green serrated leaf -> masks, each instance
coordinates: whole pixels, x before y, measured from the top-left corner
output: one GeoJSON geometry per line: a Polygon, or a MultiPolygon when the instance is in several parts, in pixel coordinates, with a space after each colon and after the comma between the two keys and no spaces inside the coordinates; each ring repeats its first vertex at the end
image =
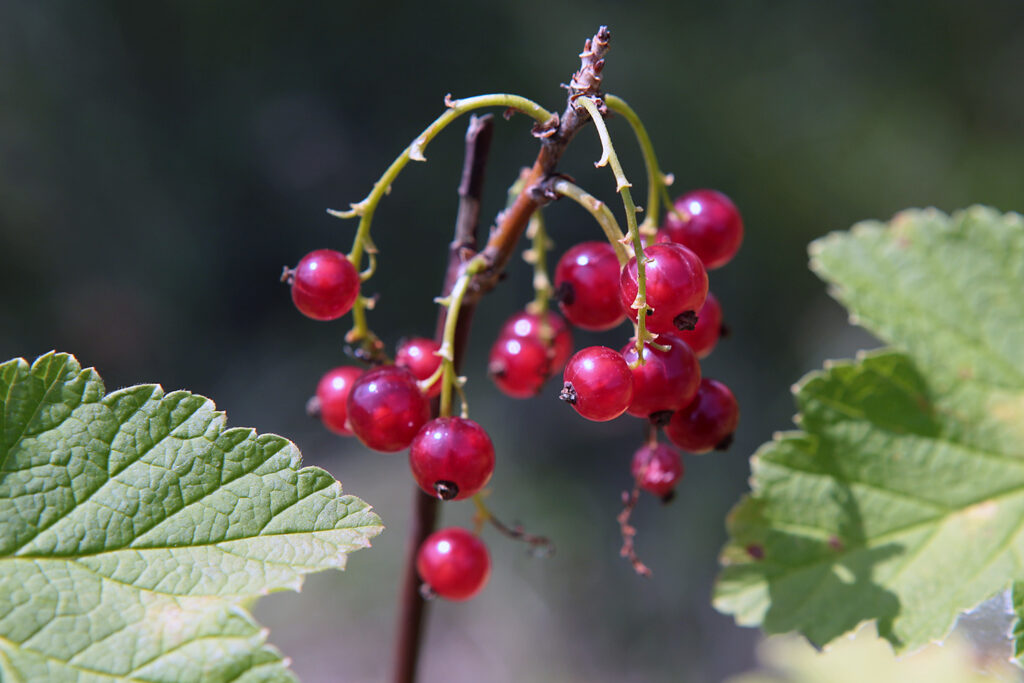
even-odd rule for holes
{"type": "Polygon", "coordinates": [[[752,458],[752,492],[732,512],[728,523],[731,540],[723,552],[724,567],[715,592],[715,605],[747,625],[760,625],[769,633],[797,630],[820,646],[867,620],[877,620],[879,633],[898,650],[914,649],[948,634],[958,614],[1024,578],[1024,334],[1024,219],[978,206],[949,216],[933,210],[903,212],[888,224],[862,223],[845,233],[836,233],[811,244],[812,266],[859,322],[895,348],[863,355],[855,362],[835,363],[803,379],[795,389],[801,431],[779,435],[752,458]]]}
{"type": "Polygon", "coordinates": [[[348,553],[365,546],[382,529],[379,519],[362,500],[342,493],[341,485],[320,468],[300,468],[301,454],[284,438],[225,426],[225,418],[209,399],[186,392],[165,393],[158,385],[134,386],[107,394],[95,369],[82,369],[73,356],[51,352],[30,366],[21,358],[0,365],[0,639],[0,681],[293,681],[286,662],[266,641],[266,634],[243,607],[254,597],[272,591],[299,588],[305,573],[343,567],[348,553]]]}

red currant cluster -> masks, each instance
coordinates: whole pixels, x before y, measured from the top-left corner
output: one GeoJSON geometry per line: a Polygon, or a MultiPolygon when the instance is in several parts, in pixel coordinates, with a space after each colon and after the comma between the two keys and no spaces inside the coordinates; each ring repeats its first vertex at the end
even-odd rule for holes
{"type": "MultiPolygon", "coordinates": [[[[627,413],[663,428],[670,442],[694,454],[727,446],[739,417],[734,395],[721,383],[701,377],[699,359],[709,354],[718,341],[722,324],[721,305],[708,291],[707,269],[719,267],[731,259],[742,241],[743,223],[728,197],[710,190],[697,190],[678,199],[653,243],[644,249],[648,341],[640,360],[634,338],[620,352],[600,345],[585,348],[572,355],[572,336],[566,321],[584,330],[601,331],[615,328],[628,317],[637,323],[640,283],[635,255],[622,268],[615,250],[609,242],[584,242],[569,249],[556,266],[554,283],[558,305],[566,320],[550,310],[519,312],[504,324],[490,354],[488,371],[500,390],[516,399],[536,396],[549,376],[564,368],[560,397],[588,420],[607,421],[627,413]]],[[[442,500],[462,500],[477,494],[490,480],[495,464],[494,446],[484,428],[469,418],[444,416],[431,419],[429,401],[441,392],[444,354],[440,342],[415,337],[399,344],[394,362],[369,367],[343,366],[332,369],[320,379],[313,404],[325,427],[340,435],[355,436],[370,449],[385,452],[408,450],[411,473],[423,491],[442,500]]],[[[433,593],[456,601],[470,598],[482,588],[489,574],[489,556],[480,538],[460,528],[446,528],[431,535],[419,549],[416,568],[433,593]]],[[[294,269],[284,270],[296,307],[318,321],[335,319],[349,312],[359,295],[360,276],[347,256],[324,248],[307,254],[294,269]]],[[[637,486],[667,501],[684,471],[679,453],[657,441],[655,429],[649,441],[633,455],[632,473],[637,486]]]]}
{"type": "MultiPolygon", "coordinates": [[[[594,421],[608,421],[625,413],[649,420],[664,431],[671,443],[694,454],[727,447],[738,420],[738,405],[725,384],[702,377],[698,359],[706,357],[716,345],[722,329],[722,309],[717,299],[709,292],[707,271],[726,264],[739,248],[743,234],[742,218],[729,198],[713,190],[695,190],[675,200],[675,211],[668,213],[654,244],[644,249],[646,284],[646,329],[657,337],[643,346],[643,363],[639,360],[635,338],[618,352],[605,346],[590,346],[569,357],[572,341],[564,320],[549,311],[543,318],[526,312],[517,314],[504,325],[490,353],[490,373],[501,391],[516,398],[537,395],[546,378],[564,368],[561,399],[571,404],[580,415],[594,421]]],[[[555,268],[554,284],[560,310],[571,325],[590,331],[610,330],[629,318],[637,322],[638,273],[635,255],[623,268],[609,242],[579,243],[565,252],[555,268]]],[[[684,471],[679,454],[652,439],[634,455],[633,473],[640,487],[662,498],[668,497],[684,471]]]]}

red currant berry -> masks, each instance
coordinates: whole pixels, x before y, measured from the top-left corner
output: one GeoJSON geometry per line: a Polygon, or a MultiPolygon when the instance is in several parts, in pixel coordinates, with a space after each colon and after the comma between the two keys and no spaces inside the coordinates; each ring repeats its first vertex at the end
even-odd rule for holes
{"type": "Polygon", "coordinates": [[[547,311],[543,318],[537,314],[521,311],[506,321],[500,329],[499,338],[534,338],[546,343],[551,355],[549,372],[553,373],[561,371],[572,353],[573,345],[571,333],[565,320],[552,311],[547,311]],[[546,324],[546,330],[542,323],[546,324]]]}
{"type": "Polygon", "coordinates": [[[409,370],[393,366],[384,366],[367,372],[353,384],[347,402],[348,419],[349,427],[366,446],[377,451],[396,452],[408,447],[419,430],[429,419],[429,403],[419,389],[415,378],[409,370]]]}
{"type": "Polygon", "coordinates": [[[611,329],[621,323],[626,314],[618,300],[618,282],[620,266],[613,247],[608,242],[591,241],[578,244],[568,250],[560,259],[555,269],[554,284],[559,300],[559,308],[571,324],[586,330],[599,331],[611,329]]]}
{"type": "MultiPolygon", "coordinates": [[[[434,354],[440,349],[440,344],[432,339],[418,337],[407,340],[401,344],[397,351],[395,362],[396,366],[408,368],[417,380],[422,381],[431,378],[440,366],[442,361],[441,357],[434,354]]],[[[428,398],[439,396],[442,386],[442,381],[435,381],[425,393],[428,398]]]]}
{"type": "Polygon", "coordinates": [[[605,346],[591,346],[583,349],[570,358],[563,374],[564,385],[559,397],[572,405],[581,416],[593,421],[607,421],[618,417],[628,408],[633,397],[633,376],[622,355],[605,346]]]}
{"type": "Polygon", "coordinates": [[[676,445],[684,450],[695,453],[702,453],[714,449],[725,450],[731,443],[733,434],[738,423],[739,411],[737,402],[731,391],[723,384],[714,380],[703,379],[694,400],[685,408],[674,413],[664,429],[666,437],[676,445]]]}
{"type": "Polygon", "coordinates": [[[291,274],[291,293],[294,304],[304,315],[317,320],[332,320],[340,317],[351,309],[359,292],[360,281],[359,276],[351,262],[340,252],[327,249],[319,249],[304,256],[291,274]]]}
{"type": "MultiPolygon", "coordinates": [[[[655,333],[671,333],[694,328],[698,312],[707,296],[708,280],[706,272],[699,258],[691,250],[670,242],[655,244],[645,249],[646,300],[649,311],[646,317],[647,329],[655,333]]],[[[637,262],[634,256],[622,270],[620,284],[621,301],[631,318],[636,322],[638,310],[632,307],[638,293],[637,262]]]]}
{"type": "Polygon", "coordinates": [[[410,464],[414,478],[424,491],[443,500],[462,500],[475,494],[488,482],[494,469],[495,457],[492,442],[483,428],[474,421],[458,417],[440,417],[427,422],[413,439],[410,450],[410,464]]]}
{"type": "Polygon", "coordinates": [[[668,346],[667,350],[663,351],[644,345],[644,364],[635,364],[638,357],[635,343],[630,343],[622,349],[622,356],[632,372],[634,389],[633,398],[627,410],[630,415],[648,418],[651,414],[667,411],[671,412],[688,405],[695,395],[701,380],[701,372],[698,360],[687,344],[680,339],[671,335],[660,335],[657,344],[668,346]]]}
{"type": "Polygon", "coordinates": [[[678,453],[664,443],[646,444],[635,452],[631,464],[631,474],[637,482],[640,488],[666,501],[672,497],[676,485],[683,475],[684,471],[682,460],[678,453]]]}
{"type": "Polygon", "coordinates": [[[699,189],[688,193],[676,199],[673,205],[682,216],[682,220],[669,212],[659,234],[659,241],[666,240],[687,246],[699,256],[708,270],[723,266],[732,258],[741,245],[744,229],[742,219],[735,205],[725,194],[709,189],[699,189]]]}
{"type": "Polygon", "coordinates": [[[516,398],[527,398],[535,396],[550,375],[551,362],[547,348],[540,340],[532,337],[500,337],[492,347],[489,359],[488,371],[498,388],[508,396],[516,398]]]}
{"type": "Polygon", "coordinates": [[[698,320],[693,330],[683,331],[678,332],[678,336],[688,344],[698,358],[704,358],[709,355],[717,343],[721,335],[723,315],[721,307],[716,297],[709,291],[704,304],[698,313],[698,320]]]}
{"type": "Polygon", "coordinates": [[[469,600],[485,586],[490,573],[490,558],[485,544],[476,536],[462,528],[450,527],[438,531],[428,536],[418,550],[416,564],[419,575],[437,595],[453,601],[469,600]]]}
{"type": "Polygon", "coordinates": [[[353,434],[347,424],[347,398],[354,383],[364,372],[361,368],[350,366],[341,366],[333,369],[325,374],[318,383],[316,394],[320,417],[324,425],[332,431],[340,435],[349,436],[353,434]]]}

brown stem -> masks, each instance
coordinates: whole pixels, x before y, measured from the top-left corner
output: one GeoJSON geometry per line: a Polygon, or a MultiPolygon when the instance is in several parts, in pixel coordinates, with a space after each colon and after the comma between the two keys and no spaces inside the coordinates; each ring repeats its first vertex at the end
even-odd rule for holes
{"type": "MultiPolygon", "coordinates": [[[[417,485],[413,494],[413,518],[409,534],[397,627],[398,635],[396,643],[394,677],[395,683],[414,683],[426,609],[426,603],[420,591],[421,581],[415,567],[416,554],[421,544],[435,530],[438,511],[438,500],[423,493],[417,485]]],[[[485,166],[493,133],[493,117],[487,116],[471,117],[466,136],[466,148],[462,180],[459,187],[459,207],[454,236],[449,248],[449,258],[442,295],[448,295],[458,277],[464,263],[474,255],[485,166]]],[[[475,303],[467,302],[460,308],[454,343],[454,364],[457,370],[461,366],[475,303]]],[[[436,339],[441,342],[447,309],[443,308],[439,311],[436,339]]],[[[433,414],[438,414],[436,401],[433,414]]]]}
{"type": "MultiPolygon", "coordinates": [[[[535,128],[534,134],[541,139],[541,148],[522,191],[510,207],[500,214],[481,254],[488,264],[487,269],[476,277],[460,309],[454,344],[454,363],[458,371],[468,336],[473,311],[480,296],[493,289],[527,226],[530,217],[542,205],[557,197],[542,192],[543,182],[556,172],[556,167],[571,139],[590,119],[586,111],[575,107],[575,99],[582,96],[600,97],[601,77],[610,34],[603,25],[586,44],[581,56],[581,65],[568,86],[569,96],[567,108],[556,124],[535,128]]],[[[438,501],[425,495],[417,488],[415,492],[414,517],[408,544],[402,590],[394,674],[394,683],[414,683],[424,615],[425,604],[419,590],[420,581],[415,568],[415,557],[421,542],[435,529],[438,501]]],[[[448,294],[476,248],[476,229],[479,219],[481,189],[492,124],[489,117],[473,117],[467,132],[466,155],[462,181],[459,188],[460,202],[454,240],[451,244],[443,294],[448,294]]],[[[437,338],[441,339],[445,312],[443,308],[439,315],[437,338]]]]}
{"type": "Polygon", "coordinates": [[[636,534],[636,528],[630,524],[630,518],[639,498],[639,479],[644,475],[641,471],[631,491],[622,491],[623,508],[617,517],[623,541],[620,555],[628,560],[637,574],[643,576],[651,576],[651,570],[639,558],[635,551],[634,538],[636,534]]]}

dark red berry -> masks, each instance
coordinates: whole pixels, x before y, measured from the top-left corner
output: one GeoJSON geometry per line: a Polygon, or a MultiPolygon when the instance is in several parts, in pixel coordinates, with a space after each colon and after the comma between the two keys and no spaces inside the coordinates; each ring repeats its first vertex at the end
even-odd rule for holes
{"type": "Polygon", "coordinates": [[[607,421],[618,417],[628,408],[633,397],[633,376],[622,355],[607,347],[593,346],[582,349],[569,359],[563,375],[564,385],[559,398],[571,404],[581,416],[594,421],[607,421]]]}
{"type": "Polygon", "coordinates": [[[419,430],[429,419],[429,403],[420,391],[415,378],[409,370],[393,366],[384,366],[367,372],[354,383],[348,397],[347,406],[349,427],[366,446],[372,449],[385,452],[399,451],[408,447],[419,430]]]}
{"type": "Polygon", "coordinates": [[[485,544],[476,536],[462,528],[450,527],[438,531],[428,536],[418,550],[416,564],[419,575],[436,594],[450,600],[459,601],[471,599],[485,586],[490,573],[490,558],[485,544]]]}
{"type": "Polygon", "coordinates": [[[414,478],[422,489],[430,495],[446,500],[460,500],[474,495],[488,482],[494,469],[495,457],[492,442],[483,428],[477,422],[459,417],[440,417],[427,422],[413,439],[410,450],[410,464],[414,478]]]}
{"type": "Polygon", "coordinates": [[[662,499],[669,497],[684,473],[682,460],[678,453],[664,443],[646,444],[635,452],[631,464],[631,472],[641,489],[645,490],[662,499]]]}
{"type": "Polygon", "coordinates": [[[701,372],[698,360],[687,344],[677,337],[665,334],[658,337],[657,343],[669,347],[664,351],[653,348],[649,345],[644,346],[644,364],[634,364],[638,357],[635,343],[630,343],[622,349],[622,356],[631,369],[633,377],[633,398],[626,412],[637,417],[648,417],[653,413],[677,410],[689,404],[695,395],[701,380],[701,372]]]}
{"type": "Polygon", "coordinates": [[[549,349],[550,361],[550,373],[560,372],[568,359],[572,354],[573,344],[571,333],[565,320],[552,311],[547,311],[543,316],[523,311],[511,317],[504,323],[499,332],[499,338],[535,338],[545,343],[549,349]],[[546,323],[546,328],[542,323],[546,323]]]}
{"type": "Polygon", "coordinates": [[[698,320],[693,330],[678,332],[678,336],[686,341],[698,358],[705,358],[712,351],[721,335],[723,315],[721,307],[716,297],[709,291],[704,304],[698,313],[698,320]]]}
{"type": "Polygon", "coordinates": [[[340,435],[349,436],[353,434],[347,424],[347,398],[354,383],[364,372],[361,368],[350,366],[343,366],[332,369],[319,380],[316,393],[319,410],[319,415],[324,425],[332,431],[340,435]]]}
{"type": "MultiPolygon", "coordinates": [[[[655,333],[673,333],[692,328],[696,322],[696,313],[702,306],[707,295],[708,281],[706,272],[699,258],[688,248],[669,242],[656,244],[645,248],[646,297],[648,312],[646,324],[648,330],[655,333]]],[[[637,309],[632,307],[638,293],[637,262],[634,256],[622,270],[620,284],[620,293],[622,304],[627,310],[632,320],[637,321],[637,309]]]]}
{"type": "Polygon", "coordinates": [[[588,241],[576,245],[568,250],[559,261],[555,269],[554,282],[555,290],[559,298],[559,308],[571,324],[587,330],[598,331],[610,329],[621,323],[626,313],[619,302],[618,286],[620,266],[613,247],[608,242],[588,241]]]}
{"type": "MultiPolygon", "coordinates": [[[[417,380],[422,381],[431,378],[440,366],[442,361],[441,357],[434,354],[440,349],[440,344],[432,339],[419,337],[406,340],[397,350],[395,362],[396,366],[408,368],[417,380]]],[[[430,386],[426,393],[428,399],[439,395],[443,384],[439,379],[430,386]]]]}
{"type": "Polygon", "coordinates": [[[311,252],[303,257],[290,276],[292,298],[295,305],[304,315],[317,320],[332,320],[342,316],[351,309],[359,292],[359,276],[351,262],[340,252],[327,249],[321,249],[311,252]]]}
{"type": "Polygon", "coordinates": [[[722,383],[706,378],[701,381],[696,397],[687,407],[674,413],[664,429],[665,435],[676,445],[684,450],[695,453],[701,453],[716,449],[726,449],[730,443],[738,422],[739,412],[737,401],[730,390],[722,383]]]}
{"type": "Polygon", "coordinates": [[[547,347],[538,339],[531,337],[500,337],[491,349],[488,366],[488,371],[498,388],[507,395],[516,398],[528,398],[537,395],[544,383],[550,375],[551,362],[547,347]]]}
{"type": "Polygon", "coordinates": [[[659,235],[659,241],[666,240],[688,247],[700,257],[707,269],[715,269],[727,263],[738,250],[742,242],[744,229],[742,219],[736,207],[726,195],[711,189],[699,189],[688,193],[676,199],[674,205],[682,219],[668,213],[659,235]]]}

